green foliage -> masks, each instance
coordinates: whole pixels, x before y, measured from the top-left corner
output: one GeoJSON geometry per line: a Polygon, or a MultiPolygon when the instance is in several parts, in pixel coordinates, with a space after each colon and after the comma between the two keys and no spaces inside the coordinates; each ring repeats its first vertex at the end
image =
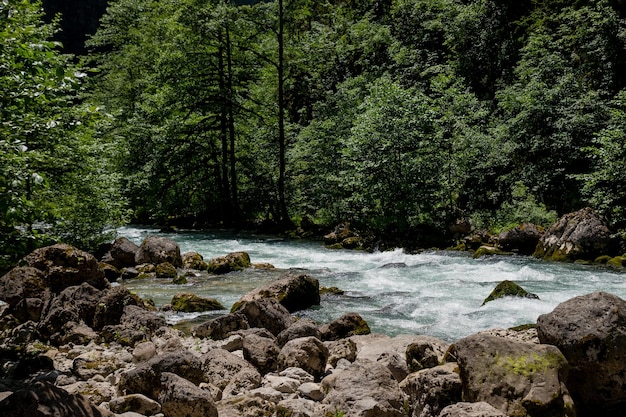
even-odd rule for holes
{"type": "Polygon", "coordinates": [[[62,54],[57,43],[50,41],[57,23],[43,24],[40,4],[17,0],[5,0],[0,6],[0,104],[0,269],[8,266],[33,248],[60,239],[88,249],[101,242],[103,229],[121,217],[122,201],[115,191],[115,183],[108,175],[108,144],[96,142],[94,136],[96,126],[103,117],[98,109],[84,105],[79,101],[85,75],[73,64],[70,57],[62,54]]]}

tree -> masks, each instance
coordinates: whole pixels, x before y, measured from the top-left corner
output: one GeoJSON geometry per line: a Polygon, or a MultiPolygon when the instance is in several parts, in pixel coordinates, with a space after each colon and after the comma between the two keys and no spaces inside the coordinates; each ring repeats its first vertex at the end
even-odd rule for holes
{"type": "Polygon", "coordinates": [[[40,4],[19,0],[9,0],[0,4],[0,87],[0,240],[2,267],[39,245],[58,239],[77,244],[86,249],[92,248],[101,240],[104,228],[114,225],[122,216],[122,201],[116,191],[114,176],[109,176],[109,157],[112,151],[108,143],[98,143],[94,138],[95,128],[106,121],[98,109],[82,104],[80,94],[86,74],[71,63],[71,57],[60,53],[59,44],[50,40],[57,24],[43,24],[40,4]]]}

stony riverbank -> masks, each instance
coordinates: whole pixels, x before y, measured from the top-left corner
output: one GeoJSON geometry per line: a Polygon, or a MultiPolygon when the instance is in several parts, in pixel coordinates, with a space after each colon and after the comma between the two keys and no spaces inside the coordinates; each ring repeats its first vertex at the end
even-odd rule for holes
{"type": "MultiPolygon", "coordinates": [[[[111,285],[101,264],[92,256],[64,244],[33,251],[20,265],[0,279],[0,299],[6,302],[0,309],[0,415],[5,416],[162,416],[167,417],[224,416],[381,416],[624,416],[626,404],[623,376],[626,372],[626,300],[601,292],[571,299],[537,320],[536,326],[516,330],[496,329],[468,336],[452,344],[424,335],[383,336],[369,333],[369,328],[358,314],[348,313],[327,324],[294,318],[294,311],[319,303],[319,282],[303,274],[290,274],[245,296],[226,314],[196,327],[190,336],[171,328],[151,306],[121,286],[111,285]]],[[[144,264],[179,263],[176,246],[166,249],[169,242],[141,247],[144,264]]],[[[122,257],[115,249],[112,258],[122,257]]]]}

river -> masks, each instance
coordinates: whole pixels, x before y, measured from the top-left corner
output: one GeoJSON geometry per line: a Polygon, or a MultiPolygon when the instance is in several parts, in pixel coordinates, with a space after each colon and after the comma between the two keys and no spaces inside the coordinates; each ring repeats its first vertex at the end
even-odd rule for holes
{"type": "MultiPolygon", "coordinates": [[[[241,233],[181,231],[174,233],[160,233],[156,228],[126,227],[119,230],[119,234],[138,244],[150,233],[174,239],[181,246],[181,252],[197,251],[207,260],[236,251],[247,251],[253,263],[269,263],[275,266],[275,270],[250,269],[221,276],[199,276],[182,285],[174,285],[163,279],[131,280],[122,283],[142,297],[153,299],[158,307],[170,302],[173,295],[180,292],[192,292],[200,296],[214,298],[228,308],[243,294],[262,284],[278,277],[288,270],[300,270],[319,280],[321,286],[334,286],[344,291],[344,295],[323,295],[320,306],[298,313],[319,323],[328,322],[348,312],[357,312],[367,321],[372,331],[392,335],[404,333],[430,335],[452,342],[480,330],[498,327],[505,328],[535,322],[539,315],[553,310],[559,303],[575,296],[601,290],[626,298],[626,275],[601,268],[583,265],[545,262],[530,257],[512,256],[498,256],[475,259],[464,253],[443,251],[429,251],[417,254],[408,254],[399,249],[377,253],[326,249],[322,243],[241,233]],[[538,295],[539,299],[504,298],[480,305],[501,280],[513,280],[530,292],[538,295]]],[[[172,324],[191,326],[226,311],[201,314],[168,313],[165,318],[172,324]]]]}

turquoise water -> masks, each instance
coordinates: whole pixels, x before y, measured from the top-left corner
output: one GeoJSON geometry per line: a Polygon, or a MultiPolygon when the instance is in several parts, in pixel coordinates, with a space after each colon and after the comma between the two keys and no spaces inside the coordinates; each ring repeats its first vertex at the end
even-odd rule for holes
{"type": "MultiPolygon", "coordinates": [[[[209,259],[237,251],[247,251],[253,263],[271,263],[276,270],[248,270],[220,276],[200,275],[182,286],[169,284],[163,279],[127,281],[123,283],[142,297],[152,298],[158,306],[169,303],[173,295],[183,291],[218,299],[227,309],[243,294],[264,283],[277,278],[290,269],[301,270],[318,279],[321,286],[335,286],[345,291],[344,296],[323,296],[320,306],[298,313],[323,324],[348,312],[357,312],[365,318],[373,331],[390,335],[404,333],[432,335],[451,342],[480,330],[497,327],[508,327],[535,322],[539,315],[549,312],[561,302],[573,297],[601,290],[626,298],[626,275],[601,268],[580,265],[544,262],[528,257],[490,257],[474,259],[463,253],[439,251],[408,255],[401,250],[375,253],[327,249],[319,242],[282,239],[269,236],[212,232],[193,232],[159,233],[157,229],[126,227],[118,232],[138,244],[149,234],[165,235],[179,243],[182,252],[195,251],[209,259]],[[511,280],[539,296],[539,300],[510,298],[493,301],[481,307],[483,301],[501,280],[511,280]]],[[[202,314],[167,314],[170,324],[189,320],[200,321],[225,312],[202,314]]]]}

